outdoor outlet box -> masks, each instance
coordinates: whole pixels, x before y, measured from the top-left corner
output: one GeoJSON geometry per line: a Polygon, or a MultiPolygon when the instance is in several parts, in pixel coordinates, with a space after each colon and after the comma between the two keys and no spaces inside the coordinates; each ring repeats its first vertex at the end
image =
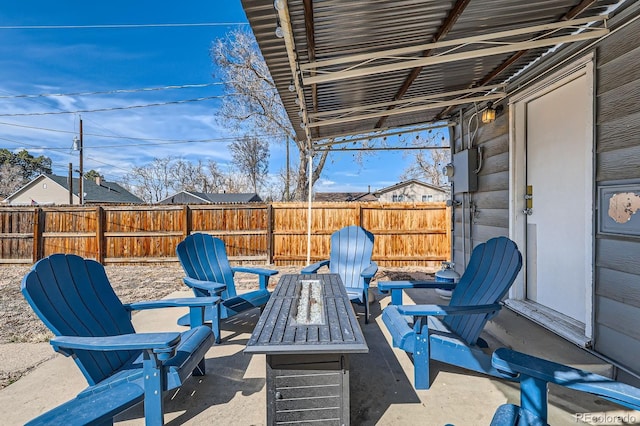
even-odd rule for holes
{"type": "Polygon", "coordinates": [[[476,171],[478,167],[478,151],[475,149],[466,149],[453,155],[453,175],[452,177],[454,193],[475,192],[478,188],[478,180],[476,171]]]}

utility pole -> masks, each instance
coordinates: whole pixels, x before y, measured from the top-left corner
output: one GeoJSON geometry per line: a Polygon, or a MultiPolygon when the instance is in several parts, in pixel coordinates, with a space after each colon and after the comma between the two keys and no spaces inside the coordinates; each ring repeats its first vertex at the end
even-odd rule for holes
{"type": "Polygon", "coordinates": [[[73,170],[72,163],[69,163],[68,172],[68,176],[69,196],[69,204],[73,206],[73,184],[72,180],[73,174],[73,170]]]}
{"type": "Polygon", "coordinates": [[[83,123],[81,118],[79,121],[79,139],[74,137],[74,150],[79,150],[79,193],[80,205],[84,205],[83,180],[83,123]]]}

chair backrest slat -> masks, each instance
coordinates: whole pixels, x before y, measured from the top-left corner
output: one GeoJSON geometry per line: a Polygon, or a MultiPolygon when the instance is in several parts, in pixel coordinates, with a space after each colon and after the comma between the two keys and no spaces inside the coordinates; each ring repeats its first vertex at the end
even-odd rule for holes
{"type": "MultiPolygon", "coordinates": [[[[22,281],[22,291],[25,297],[41,320],[58,336],[107,336],[134,333],[134,329],[127,312],[110,285],[103,266],[93,260],[87,260],[75,255],[54,254],[36,263],[22,281]]],[[[77,351],[75,360],[91,386],[109,376],[136,354],[132,351],[111,351],[107,352],[77,351]]]]}
{"type": "Polygon", "coordinates": [[[222,294],[222,298],[225,300],[236,296],[237,294],[233,277],[233,272],[228,259],[224,242],[220,239],[207,234],[200,233],[196,233],[188,236],[181,242],[178,245],[176,249],[179,260],[188,277],[204,281],[211,281],[225,284],[227,288],[222,294]]]}
{"type": "Polygon", "coordinates": [[[348,226],[333,233],[331,237],[330,262],[329,268],[331,273],[336,273],[340,275],[345,287],[352,288],[364,288],[364,281],[360,274],[364,269],[370,265],[372,256],[374,240],[373,234],[358,226],[348,226]]]}
{"type": "MultiPolygon", "coordinates": [[[[452,294],[450,305],[457,306],[491,304],[498,302],[503,298],[514,281],[522,265],[522,257],[515,243],[506,237],[497,237],[475,246],[468,265],[452,294]]],[[[473,314],[446,317],[444,321],[450,328],[470,345],[475,344],[489,317],[489,314],[473,314]]]]}

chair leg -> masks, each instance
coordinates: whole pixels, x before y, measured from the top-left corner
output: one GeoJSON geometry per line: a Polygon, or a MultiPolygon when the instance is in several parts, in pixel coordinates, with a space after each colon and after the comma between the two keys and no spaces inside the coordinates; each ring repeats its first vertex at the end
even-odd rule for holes
{"type": "Polygon", "coordinates": [[[368,289],[365,289],[364,294],[364,298],[363,296],[365,308],[365,324],[368,324],[369,322],[369,306],[368,293],[368,289]]]}
{"type": "Polygon", "coordinates": [[[520,381],[521,397],[520,403],[521,407],[533,413],[546,423],[548,418],[547,383],[541,380],[530,377],[523,376],[520,381]]]}
{"type": "Polygon", "coordinates": [[[205,359],[204,356],[193,371],[192,374],[194,376],[202,376],[206,375],[206,370],[205,359]]]}
{"type": "Polygon", "coordinates": [[[157,359],[152,355],[145,351],[143,360],[144,382],[144,404],[145,426],[157,426],[165,424],[163,414],[164,410],[163,397],[163,372],[162,361],[157,359]]]}
{"type": "Polygon", "coordinates": [[[427,330],[422,330],[425,332],[415,336],[416,341],[415,342],[413,357],[414,365],[414,385],[416,389],[424,389],[428,390],[430,387],[430,356],[429,339],[428,328],[426,325],[427,330]]]}
{"type": "Polygon", "coordinates": [[[215,339],[215,343],[219,344],[221,341],[220,323],[221,311],[221,304],[217,303],[212,310],[212,330],[214,334],[215,339]]]}

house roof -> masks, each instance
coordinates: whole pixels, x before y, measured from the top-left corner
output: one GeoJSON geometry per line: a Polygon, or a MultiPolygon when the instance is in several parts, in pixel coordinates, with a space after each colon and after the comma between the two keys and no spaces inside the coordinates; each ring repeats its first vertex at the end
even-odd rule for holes
{"type": "Polygon", "coordinates": [[[378,201],[376,195],[370,192],[316,192],[314,195],[314,200],[317,202],[341,202],[364,201],[362,202],[371,201],[378,201]]]}
{"type": "MultiPolygon", "coordinates": [[[[115,182],[111,182],[102,180],[98,186],[95,180],[89,179],[85,179],[83,182],[84,202],[91,202],[120,203],[134,203],[138,204],[143,202],[140,198],[134,195],[115,182]]],[[[68,177],[47,174],[46,176],[67,189],[68,189],[68,177]]],[[[79,178],[73,178],[72,181],[74,194],[79,195],[79,178]]]]}
{"type": "Polygon", "coordinates": [[[344,147],[348,135],[368,135],[377,131],[380,137],[391,129],[410,128],[427,123],[442,123],[454,118],[459,108],[468,108],[477,102],[482,110],[488,101],[497,102],[504,98],[511,79],[555,46],[560,46],[555,52],[563,51],[573,44],[588,44],[609,34],[603,16],[606,12],[613,15],[633,5],[636,0],[537,0],[533,2],[520,0],[421,0],[380,0],[365,2],[326,0],[242,0],[242,4],[291,122],[300,140],[310,140],[315,150],[344,147]],[[285,36],[279,39],[274,33],[277,25],[281,26],[285,36]]]}
{"type": "Polygon", "coordinates": [[[193,198],[194,202],[209,203],[238,203],[259,202],[263,201],[258,194],[254,193],[206,193],[190,191],[181,191],[158,202],[161,204],[167,203],[180,194],[184,196],[193,198]]]}
{"type": "Polygon", "coordinates": [[[381,189],[375,192],[376,195],[392,191],[414,184],[423,186],[446,194],[447,190],[437,186],[424,182],[420,181],[416,179],[410,179],[412,180],[403,181],[398,183],[381,189]]]}
{"type": "MultiPolygon", "coordinates": [[[[100,186],[93,180],[85,179],[83,182],[84,201],[92,203],[132,203],[139,204],[144,202],[140,199],[116,183],[102,180],[100,186]]],[[[7,201],[15,196],[30,188],[34,182],[44,179],[49,179],[62,187],[68,191],[69,187],[68,177],[49,174],[42,174],[31,181],[8,197],[7,201]]],[[[79,196],[79,178],[73,178],[72,181],[74,195],[79,196]]]]}

